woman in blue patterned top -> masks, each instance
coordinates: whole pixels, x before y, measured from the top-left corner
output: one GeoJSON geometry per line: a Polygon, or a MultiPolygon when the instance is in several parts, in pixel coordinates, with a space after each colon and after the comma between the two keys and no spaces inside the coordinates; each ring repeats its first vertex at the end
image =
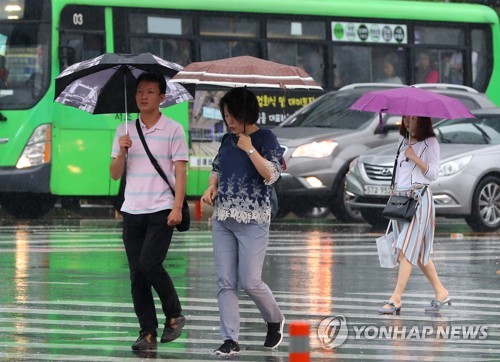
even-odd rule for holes
{"type": "Polygon", "coordinates": [[[267,247],[271,214],[271,185],[277,181],[282,170],[281,161],[283,152],[275,136],[271,131],[260,129],[256,124],[259,114],[259,108],[256,96],[245,88],[233,88],[220,101],[221,112],[230,132],[224,135],[217,155],[214,160],[208,186],[201,199],[202,203],[207,203],[215,207],[212,223],[213,248],[218,278],[218,302],[220,314],[220,331],[224,343],[213,353],[226,356],[239,354],[239,340],[240,320],[238,302],[238,275],[241,287],[255,303],[267,325],[267,333],[264,347],[275,348],[281,343],[283,336],[284,317],[270,289],[261,279],[262,270],[267,247]]]}

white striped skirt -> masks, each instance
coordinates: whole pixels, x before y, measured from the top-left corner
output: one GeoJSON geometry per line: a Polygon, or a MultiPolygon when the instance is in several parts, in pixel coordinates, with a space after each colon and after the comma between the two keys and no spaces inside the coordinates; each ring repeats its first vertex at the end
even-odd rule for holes
{"type": "MultiPolygon", "coordinates": [[[[435,225],[435,211],[431,189],[428,186],[425,193],[421,198],[420,205],[417,210],[415,215],[411,222],[396,221],[392,220],[392,226],[395,241],[393,257],[397,260],[401,252],[413,265],[418,265],[419,262],[426,266],[433,251],[433,244],[435,225]]],[[[406,190],[397,190],[395,195],[409,196],[410,191],[406,190]]],[[[424,188],[413,191],[416,192],[421,192],[424,188]]]]}

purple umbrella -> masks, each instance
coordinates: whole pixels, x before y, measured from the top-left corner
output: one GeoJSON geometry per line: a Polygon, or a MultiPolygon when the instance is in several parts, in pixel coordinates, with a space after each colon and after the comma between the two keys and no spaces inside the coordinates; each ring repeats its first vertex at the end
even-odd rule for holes
{"type": "Polygon", "coordinates": [[[416,87],[410,86],[409,87],[393,88],[386,90],[371,91],[366,93],[351,105],[350,109],[355,110],[376,112],[383,113],[406,116],[424,116],[436,118],[454,119],[459,118],[475,118],[474,116],[464,104],[456,99],[416,87]]]}

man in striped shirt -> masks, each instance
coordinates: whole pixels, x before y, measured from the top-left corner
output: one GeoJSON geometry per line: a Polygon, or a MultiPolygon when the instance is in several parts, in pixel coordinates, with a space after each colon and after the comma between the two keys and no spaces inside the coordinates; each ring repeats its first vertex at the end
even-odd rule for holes
{"type": "Polygon", "coordinates": [[[110,170],[111,176],[114,180],[120,179],[126,170],[125,200],[121,208],[123,219],[123,238],[129,264],[133,305],[141,327],[139,337],[132,346],[133,351],[156,350],[158,321],[153,298],[152,287],[159,296],[166,321],[160,342],[170,342],[179,337],[185,323],[179,299],[173,283],[168,273],[162,265],[167,255],[175,225],[182,221],[182,208],[186,185],[186,163],[188,159],[188,151],[184,131],[181,125],[160,113],[159,106],[165,100],[166,86],[165,77],[151,73],[144,73],[137,79],[136,102],[140,112],[139,123],[146,142],[151,152],[168,178],[170,185],[175,185],[175,198],[170,188],[153,166],[149,159],[137,132],[134,121],[129,122],[128,133],[125,133],[125,124],[120,125],[116,132],[112,149],[110,170]]]}

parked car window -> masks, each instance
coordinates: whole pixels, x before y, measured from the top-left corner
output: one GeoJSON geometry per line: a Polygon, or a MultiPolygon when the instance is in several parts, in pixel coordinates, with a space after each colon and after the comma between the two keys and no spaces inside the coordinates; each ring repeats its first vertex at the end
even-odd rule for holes
{"type": "Polygon", "coordinates": [[[337,92],[332,92],[324,96],[323,101],[315,102],[292,117],[282,123],[282,127],[313,127],[339,129],[357,129],[362,128],[373,119],[373,112],[360,112],[347,109],[360,97],[359,93],[352,93],[344,94],[337,92]]]}
{"type": "Polygon", "coordinates": [[[498,117],[484,116],[479,116],[474,120],[466,119],[452,120],[446,121],[441,123],[435,127],[436,134],[441,143],[468,144],[500,144],[500,121],[498,117]]]}

